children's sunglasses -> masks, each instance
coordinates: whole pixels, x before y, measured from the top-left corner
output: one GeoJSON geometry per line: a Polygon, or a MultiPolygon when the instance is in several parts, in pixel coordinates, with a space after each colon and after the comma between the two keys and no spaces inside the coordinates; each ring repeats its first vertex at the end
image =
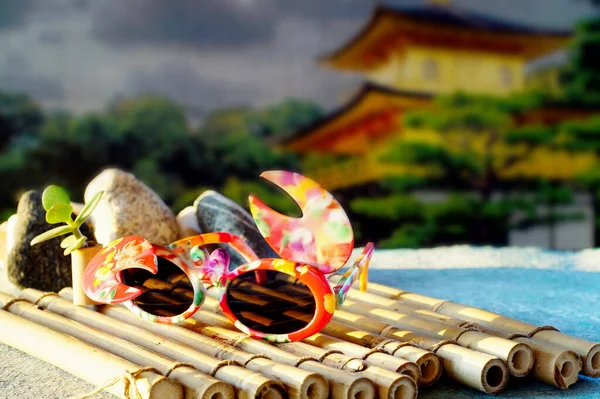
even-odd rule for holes
{"type": "Polygon", "coordinates": [[[300,340],[320,331],[331,319],[335,309],[341,306],[350,287],[360,278],[360,289],[366,290],[368,265],[374,248],[372,243],[367,244],[363,252],[346,272],[336,286],[331,285],[326,276],[346,265],[353,249],[353,233],[347,216],[337,201],[315,182],[299,174],[285,171],[269,171],[260,175],[284,189],[300,206],[303,216],[299,218],[291,218],[274,211],[253,196],[249,198],[251,211],[261,234],[282,259],[260,259],[240,237],[224,232],[203,234],[179,240],[165,247],[152,244],[141,237],[133,236],[124,237],[110,244],[92,259],[85,271],[83,279],[84,290],[92,300],[102,303],[122,303],[139,316],[147,320],[163,323],[176,323],[192,316],[202,304],[206,294],[205,283],[216,291],[223,313],[242,331],[254,337],[277,342],[286,342],[300,340]],[[211,252],[206,249],[215,244],[227,244],[248,262],[229,271],[229,253],[220,247],[211,252]]]}

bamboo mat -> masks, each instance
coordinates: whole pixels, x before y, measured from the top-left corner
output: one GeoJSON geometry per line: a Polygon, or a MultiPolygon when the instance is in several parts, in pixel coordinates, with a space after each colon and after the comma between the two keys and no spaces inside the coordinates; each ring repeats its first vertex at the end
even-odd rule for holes
{"type": "MultiPolygon", "coordinates": [[[[537,324],[552,324],[567,333],[598,342],[600,336],[600,274],[582,272],[555,270],[502,269],[452,269],[448,270],[375,270],[370,271],[370,280],[420,293],[480,307],[537,324]]],[[[6,346],[0,344],[0,398],[61,398],[90,391],[90,385],[48,364],[6,346]]],[[[600,380],[580,376],[580,380],[568,390],[562,390],[526,379],[522,380],[512,379],[507,389],[498,397],[513,398],[551,397],[558,398],[600,398],[600,380]]],[[[431,388],[420,388],[419,398],[489,398],[489,396],[444,379],[431,388]]],[[[95,397],[107,398],[113,395],[104,393],[95,397]]]]}

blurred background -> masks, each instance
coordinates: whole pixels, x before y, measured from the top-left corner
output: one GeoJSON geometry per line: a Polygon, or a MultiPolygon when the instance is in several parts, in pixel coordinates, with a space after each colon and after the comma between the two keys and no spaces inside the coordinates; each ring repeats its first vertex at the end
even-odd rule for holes
{"type": "Polygon", "coordinates": [[[587,0],[169,0],[1,0],[0,11],[0,221],[14,213],[20,193],[52,183],[64,186],[80,201],[87,182],[108,165],[133,172],[160,195],[176,213],[189,204],[205,189],[215,189],[245,206],[250,191],[281,212],[297,212],[291,200],[257,177],[264,169],[295,169],[319,182],[338,198],[350,215],[359,244],[372,239],[381,248],[413,248],[455,244],[537,246],[555,249],[579,249],[595,246],[600,240],[600,1],[587,0]]]}

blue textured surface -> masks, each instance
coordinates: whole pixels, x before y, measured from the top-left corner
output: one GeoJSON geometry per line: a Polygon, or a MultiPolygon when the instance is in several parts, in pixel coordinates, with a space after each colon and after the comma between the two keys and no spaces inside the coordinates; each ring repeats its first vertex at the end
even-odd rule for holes
{"type": "MultiPolygon", "coordinates": [[[[539,325],[552,325],[567,333],[594,341],[600,341],[600,273],[580,272],[569,270],[543,270],[502,268],[482,269],[406,270],[370,270],[369,275],[370,281],[393,286],[401,289],[482,308],[539,325]]],[[[580,375],[580,380],[568,390],[562,390],[527,379],[512,379],[508,389],[498,397],[513,398],[535,398],[539,397],[568,398],[600,398],[600,379],[591,379],[580,375]]],[[[490,398],[490,396],[461,386],[450,381],[445,381],[438,386],[422,389],[419,398],[425,399],[452,398],[490,398]]]]}

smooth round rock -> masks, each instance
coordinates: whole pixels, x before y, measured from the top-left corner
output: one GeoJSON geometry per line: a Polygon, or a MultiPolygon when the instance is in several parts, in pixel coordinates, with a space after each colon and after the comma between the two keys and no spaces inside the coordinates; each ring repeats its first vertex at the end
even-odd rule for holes
{"type": "Polygon", "coordinates": [[[164,245],[171,243],[179,238],[179,226],[173,213],[157,194],[132,174],[118,169],[106,169],[90,182],[86,188],[84,197],[87,203],[98,191],[104,191],[104,195],[91,217],[95,235],[99,243],[106,245],[118,238],[129,235],[135,235],[140,236],[155,244],[164,245]]]}

